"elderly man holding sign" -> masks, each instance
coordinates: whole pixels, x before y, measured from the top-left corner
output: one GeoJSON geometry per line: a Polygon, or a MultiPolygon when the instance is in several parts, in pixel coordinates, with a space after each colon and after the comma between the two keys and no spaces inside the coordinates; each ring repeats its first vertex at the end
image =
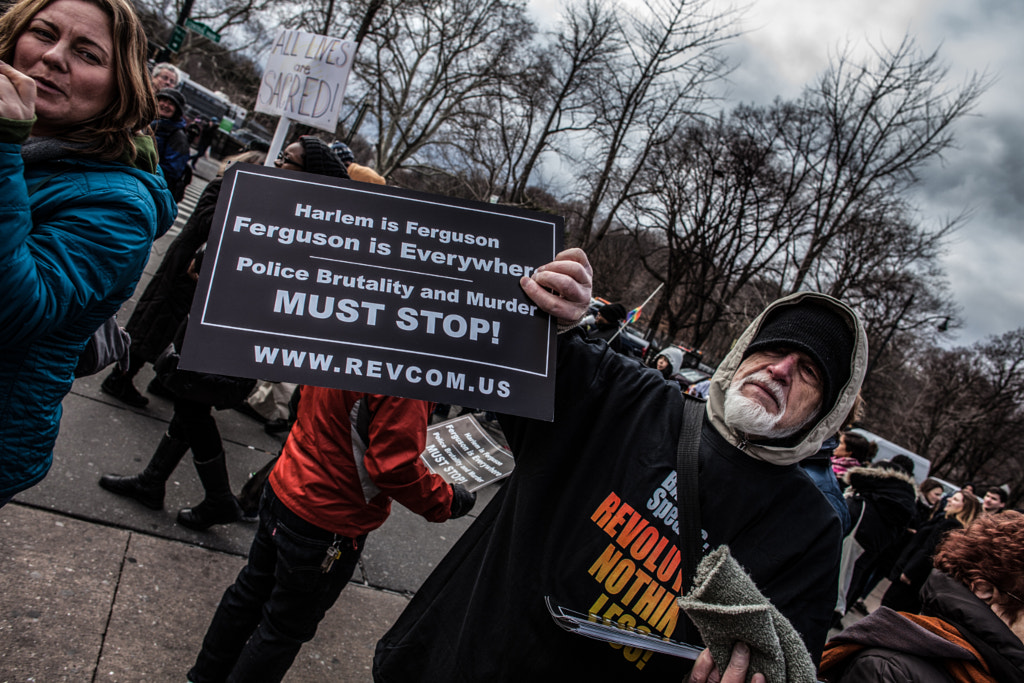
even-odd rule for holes
{"type": "Polygon", "coordinates": [[[378,683],[413,681],[672,680],[717,680],[710,658],[731,678],[730,659],[749,660],[749,670],[773,680],[813,681],[836,596],[842,530],[835,512],[798,465],[845,421],[862,384],[867,358],[866,336],[856,313],[841,301],[808,291],[775,301],[747,327],[712,379],[708,403],[681,394],[676,383],[572,329],[589,304],[591,271],[583,252],[570,249],[520,283],[527,296],[559,322],[554,422],[503,415],[500,421],[517,464],[506,484],[430,576],[377,647],[373,674],[378,683]],[[701,642],[710,650],[694,664],[681,658],[699,651],[674,641],[701,642]],[[692,473],[680,464],[677,453],[694,452],[692,473]],[[704,555],[695,575],[681,569],[704,555]],[[732,652],[737,639],[751,645],[732,652]]]}

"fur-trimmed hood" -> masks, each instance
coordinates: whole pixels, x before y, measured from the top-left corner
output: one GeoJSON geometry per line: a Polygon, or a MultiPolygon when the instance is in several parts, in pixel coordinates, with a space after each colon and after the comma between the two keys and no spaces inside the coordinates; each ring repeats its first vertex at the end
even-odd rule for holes
{"type": "Polygon", "coordinates": [[[707,409],[711,422],[718,432],[730,443],[753,457],[779,465],[793,464],[817,452],[825,440],[837,433],[852,409],[865,375],[868,356],[867,338],[859,317],[849,306],[830,296],[813,292],[799,292],[773,302],[745,330],[717,370],[711,381],[707,409]],[[841,389],[833,406],[829,407],[795,444],[789,446],[769,445],[748,441],[745,435],[730,428],[724,421],[724,395],[743,359],[743,353],[755,338],[770,313],[781,307],[797,304],[806,301],[812,301],[832,308],[847,321],[854,335],[854,348],[850,364],[850,378],[841,389]]]}
{"type": "MultiPolygon", "coordinates": [[[[857,498],[865,502],[873,512],[873,516],[889,530],[906,528],[916,512],[916,497],[917,487],[914,478],[900,470],[886,467],[852,467],[843,477],[850,487],[845,495],[857,498]]],[[[858,537],[870,531],[869,527],[875,522],[865,522],[858,537]]],[[[884,533],[878,529],[879,534],[884,533]]]]}
{"type": "Polygon", "coordinates": [[[852,487],[857,491],[863,493],[881,488],[886,488],[898,482],[902,482],[908,486],[914,494],[913,499],[916,500],[917,490],[916,480],[910,475],[898,469],[875,466],[861,466],[850,468],[843,477],[844,482],[852,487]]]}

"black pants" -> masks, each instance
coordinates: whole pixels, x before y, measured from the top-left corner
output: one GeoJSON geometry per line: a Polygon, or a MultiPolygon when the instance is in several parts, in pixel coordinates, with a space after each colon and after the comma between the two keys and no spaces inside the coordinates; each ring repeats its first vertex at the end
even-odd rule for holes
{"type": "Polygon", "coordinates": [[[171,437],[188,443],[196,461],[205,462],[219,455],[224,449],[216,422],[212,414],[212,405],[181,398],[174,398],[174,413],[168,428],[168,433],[171,437]]]}
{"type": "Polygon", "coordinates": [[[301,519],[279,500],[269,485],[265,488],[260,506],[260,524],[250,550],[247,564],[224,594],[208,629],[199,656],[187,676],[194,683],[230,682],[243,683],[276,683],[283,678],[303,644],[314,637],[319,623],[354,574],[367,534],[354,538],[339,537],[301,519]],[[321,567],[328,550],[332,545],[342,552],[326,573],[321,567]]]}

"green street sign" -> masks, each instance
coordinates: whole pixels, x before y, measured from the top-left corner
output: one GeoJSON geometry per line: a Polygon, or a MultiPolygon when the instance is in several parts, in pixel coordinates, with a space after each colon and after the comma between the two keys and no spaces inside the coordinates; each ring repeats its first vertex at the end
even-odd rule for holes
{"type": "Polygon", "coordinates": [[[187,32],[183,27],[175,25],[173,29],[172,35],[167,45],[168,49],[174,52],[178,52],[183,44],[187,32]]]}
{"type": "Polygon", "coordinates": [[[209,26],[201,22],[196,21],[190,18],[186,18],[185,22],[185,26],[189,29],[200,35],[201,35],[214,42],[219,43],[221,38],[220,34],[215,31],[209,26]]]}

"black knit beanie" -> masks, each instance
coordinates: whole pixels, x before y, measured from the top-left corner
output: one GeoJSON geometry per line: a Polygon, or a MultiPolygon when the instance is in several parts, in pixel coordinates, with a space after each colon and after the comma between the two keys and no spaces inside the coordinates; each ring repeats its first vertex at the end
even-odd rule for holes
{"type": "Polygon", "coordinates": [[[757,351],[772,348],[786,347],[800,350],[808,354],[821,370],[823,379],[823,411],[831,410],[837,400],[840,390],[849,380],[855,337],[850,325],[838,311],[817,302],[804,300],[778,308],[770,313],[752,342],[743,353],[744,359],[757,351]]]}
{"type": "Polygon", "coordinates": [[[341,161],[325,142],[314,136],[302,136],[298,139],[303,148],[303,170],[310,173],[341,178],[349,178],[345,168],[341,161]]]}
{"type": "Polygon", "coordinates": [[[614,303],[603,306],[598,312],[610,323],[618,324],[620,322],[625,318],[627,313],[625,307],[620,303],[614,303]]]}

